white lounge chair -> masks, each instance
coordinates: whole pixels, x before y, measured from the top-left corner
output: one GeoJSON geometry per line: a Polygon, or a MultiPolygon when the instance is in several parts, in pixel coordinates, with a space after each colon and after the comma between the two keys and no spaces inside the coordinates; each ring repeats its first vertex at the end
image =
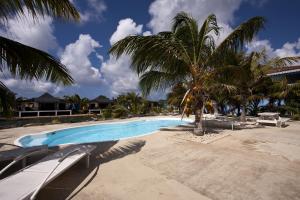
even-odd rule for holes
{"type": "Polygon", "coordinates": [[[281,127],[285,125],[285,121],[286,122],[290,119],[286,118],[281,118],[279,115],[279,113],[265,112],[263,113],[258,113],[259,118],[256,122],[259,124],[273,124],[278,127],[281,127]]]}
{"type": "Polygon", "coordinates": [[[88,158],[86,164],[89,168],[89,158],[90,154],[96,147],[92,145],[76,145],[74,146],[70,146],[63,149],[42,159],[35,164],[29,166],[8,177],[4,179],[0,180],[0,199],[7,199],[11,200],[20,199],[29,199],[33,200],[41,189],[47,184],[52,181],[84,157],[88,158]]]}
{"type": "Polygon", "coordinates": [[[12,161],[8,166],[7,166],[0,171],[0,175],[4,173],[8,168],[19,161],[22,161],[22,166],[25,167],[27,158],[31,156],[40,154],[45,153],[49,150],[47,145],[43,145],[32,147],[22,147],[15,145],[4,143],[0,143],[3,145],[1,146],[7,145],[14,146],[18,148],[2,151],[0,151],[0,162],[13,160],[12,161]]]}

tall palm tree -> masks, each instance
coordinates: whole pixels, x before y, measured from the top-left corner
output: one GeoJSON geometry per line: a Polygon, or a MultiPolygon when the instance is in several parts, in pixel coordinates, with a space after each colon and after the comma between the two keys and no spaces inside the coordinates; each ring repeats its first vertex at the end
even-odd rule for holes
{"type": "MultiPolygon", "coordinates": [[[[66,85],[72,84],[73,80],[66,67],[57,59],[47,53],[1,36],[0,37],[0,72],[6,71],[10,72],[12,76],[17,76],[22,79],[30,80],[35,79],[43,79],[56,83],[60,83],[66,85]]],[[[27,11],[31,14],[33,18],[37,18],[39,15],[43,16],[47,15],[68,20],[78,21],[80,18],[79,13],[69,0],[0,0],[0,23],[5,26],[5,24],[9,17],[16,16],[20,18],[24,16],[27,11]]],[[[4,84],[0,81],[0,89],[4,91],[8,91],[4,84]]],[[[5,97],[1,95],[1,101],[5,101],[5,97]]],[[[35,19],[39,21],[43,19],[35,19]]]]}
{"type": "MultiPolygon", "coordinates": [[[[226,80],[227,84],[231,84],[236,90],[235,93],[236,97],[240,100],[241,104],[242,111],[241,116],[241,121],[246,122],[246,113],[247,103],[252,101],[253,103],[257,100],[263,99],[267,97],[271,91],[270,90],[273,84],[271,78],[267,76],[267,72],[272,68],[286,66],[300,61],[300,57],[270,58],[269,59],[264,49],[263,51],[257,52],[253,52],[249,54],[241,53],[231,55],[231,59],[235,60],[225,68],[231,77],[230,81],[226,80]]],[[[285,93],[285,88],[282,88],[281,93],[285,93]]]]}
{"type": "Polygon", "coordinates": [[[168,104],[176,108],[177,110],[178,108],[180,113],[181,109],[181,103],[186,92],[186,88],[183,83],[178,83],[171,88],[171,93],[170,91],[167,95],[167,100],[168,104]]]}
{"type": "Polygon", "coordinates": [[[195,114],[195,121],[196,127],[193,131],[197,134],[202,134],[202,117],[203,107],[208,97],[214,82],[214,76],[218,75],[218,67],[221,67],[228,53],[240,50],[245,42],[250,42],[259,30],[263,28],[265,20],[261,17],[256,17],[252,18],[238,26],[220,45],[216,46],[213,35],[218,36],[220,28],[217,23],[216,15],[209,15],[200,28],[197,21],[183,12],[176,15],[174,18],[171,31],[167,32],[161,32],[156,35],[146,36],[129,36],[115,43],[110,50],[110,53],[118,57],[124,54],[130,55],[132,59],[132,69],[137,72],[140,77],[140,86],[144,94],[148,94],[152,90],[163,89],[174,85],[179,82],[185,82],[188,86],[188,90],[184,98],[189,98],[193,97],[195,99],[193,107],[195,114]]]}

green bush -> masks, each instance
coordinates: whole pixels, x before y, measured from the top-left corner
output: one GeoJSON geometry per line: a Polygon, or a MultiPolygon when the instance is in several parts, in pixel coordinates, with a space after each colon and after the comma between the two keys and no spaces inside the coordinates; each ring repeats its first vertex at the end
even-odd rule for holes
{"type": "Polygon", "coordinates": [[[121,105],[116,105],[113,107],[112,116],[115,118],[120,118],[127,117],[129,113],[128,109],[121,105]]]}
{"type": "Polygon", "coordinates": [[[299,121],[300,119],[300,114],[296,114],[292,116],[292,120],[296,120],[299,121]]]}
{"type": "Polygon", "coordinates": [[[55,118],[53,118],[51,122],[53,124],[61,123],[60,119],[57,117],[55,118]]]}
{"type": "Polygon", "coordinates": [[[102,112],[102,116],[104,119],[108,119],[112,118],[112,110],[109,108],[105,109],[103,109],[102,112]]]}

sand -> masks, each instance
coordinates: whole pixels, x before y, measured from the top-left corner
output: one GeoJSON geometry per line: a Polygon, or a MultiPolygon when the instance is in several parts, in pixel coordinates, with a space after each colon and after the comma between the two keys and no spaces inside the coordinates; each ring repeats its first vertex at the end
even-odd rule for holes
{"type": "MultiPolygon", "coordinates": [[[[195,137],[187,130],[178,129],[161,131],[147,136],[115,142],[97,143],[97,149],[92,156],[90,169],[84,169],[84,162],[77,164],[42,190],[39,195],[38,199],[144,199],[163,199],[167,200],[196,199],[271,199],[300,199],[300,122],[290,122],[288,127],[283,128],[271,127],[240,130],[233,131],[229,130],[219,130],[215,135],[207,137],[204,142],[200,137],[195,137]]],[[[0,130],[0,142],[12,142],[18,137],[25,134],[74,126],[79,124],[60,124],[56,125],[38,126],[0,130]]]]}

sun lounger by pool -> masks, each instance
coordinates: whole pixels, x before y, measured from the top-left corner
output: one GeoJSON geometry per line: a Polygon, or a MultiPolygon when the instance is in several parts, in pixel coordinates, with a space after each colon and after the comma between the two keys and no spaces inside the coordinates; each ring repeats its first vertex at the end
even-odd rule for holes
{"type": "Polygon", "coordinates": [[[87,168],[89,165],[89,156],[91,152],[96,148],[92,145],[76,145],[74,146],[70,146],[63,149],[42,159],[35,164],[31,165],[8,177],[4,179],[0,180],[0,199],[8,199],[13,200],[18,199],[34,199],[39,191],[47,184],[52,181],[84,157],[88,158],[86,159],[87,168]]]}
{"type": "MultiPolygon", "coordinates": [[[[46,145],[37,146],[33,147],[24,147],[26,148],[15,146],[17,145],[12,145],[14,146],[18,147],[18,148],[2,151],[0,151],[0,162],[4,161],[8,161],[12,160],[12,162],[7,166],[0,171],[0,175],[4,173],[8,168],[19,161],[22,161],[22,166],[25,167],[27,158],[34,155],[45,153],[48,151],[48,146],[46,145]]],[[[10,145],[12,144],[6,144],[0,143],[3,145],[10,145]]]]}
{"type": "Polygon", "coordinates": [[[259,117],[259,119],[257,121],[258,124],[273,124],[278,127],[281,127],[285,125],[285,122],[289,120],[288,118],[281,118],[279,115],[279,113],[265,112],[263,113],[258,113],[259,117]]]}

